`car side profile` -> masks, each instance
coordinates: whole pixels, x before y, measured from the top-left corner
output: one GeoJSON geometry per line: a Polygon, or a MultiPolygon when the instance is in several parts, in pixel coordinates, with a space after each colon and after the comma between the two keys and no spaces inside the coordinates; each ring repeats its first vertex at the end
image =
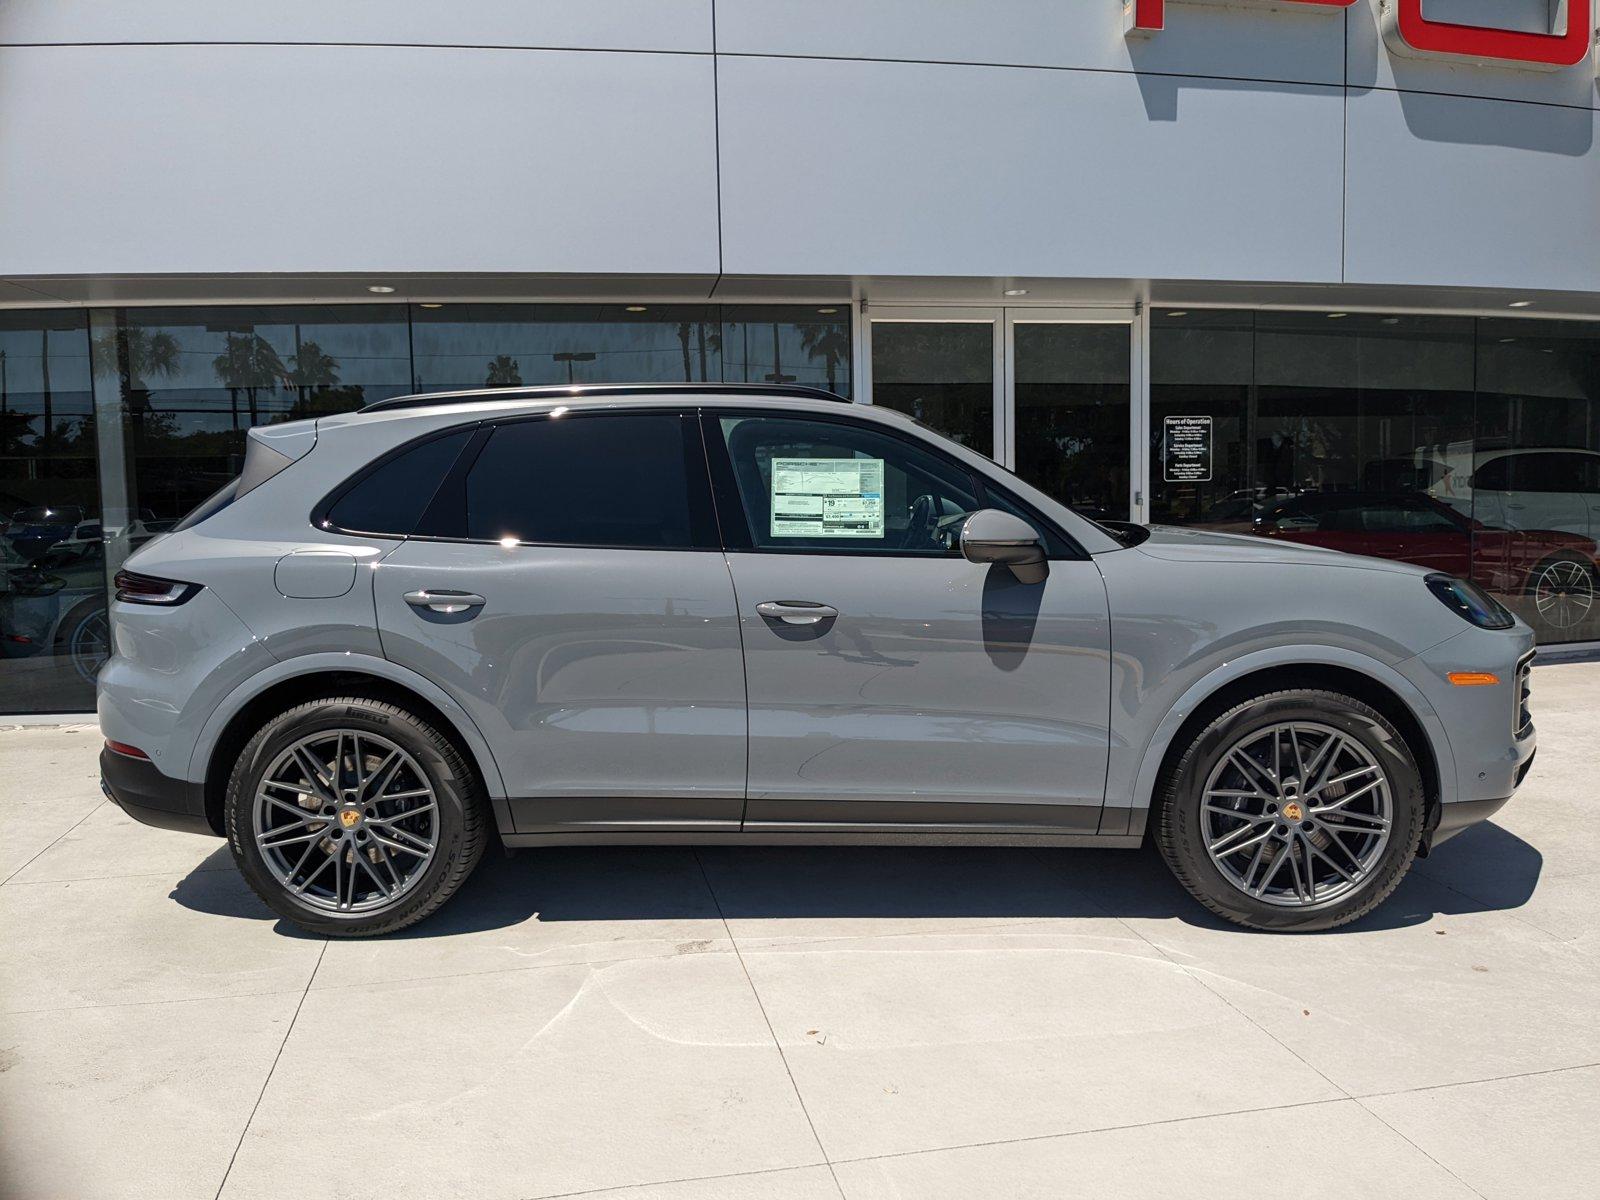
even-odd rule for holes
{"type": "Polygon", "coordinates": [[[1151,837],[1183,884],[1216,914],[1254,929],[1329,929],[1367,913],[1396,887],[1415,857],[1503,805],[1529,770],[1536,741],[1527,701],[1533,633],[1472,583],[1414,566],[1263,538],[1095,523],[903,415],[802,388],[699,384],[527,389],[406,397],[347,414],[251,429],[241,477],[127,560],[110,611],[114,652],[97,679],[106,792],[147,823],[226,837],[245,879],[278,914],[305,928],[341,937],[389,932],[427,917],[462,884],[495,834],[507,847],[610,843],[772,844],[953,842],[1136,847],[1151,837]]]}

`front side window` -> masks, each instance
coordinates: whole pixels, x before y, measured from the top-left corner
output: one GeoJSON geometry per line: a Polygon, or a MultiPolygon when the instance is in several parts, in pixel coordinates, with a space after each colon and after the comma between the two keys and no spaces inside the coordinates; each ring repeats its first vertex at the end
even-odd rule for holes
{"type": "Polygon", "coordinates": [[[739,504],[754,548],[765,550],[849,552],[866,555],[942,556],[956,552],[956,540],[962,518],[984,506],[977,481],[967,471],[907,441],[857,424],[789,417],[725,416],[716,419],[729,456],[739,504]]]}
{"type": "Polygon", "coordinates": [[[495,428],[465,477],[464,526],[469,540],[644,549],[687,549],[717,546],[699,431],[692,419],[674,413],[573,414],[509,422],[495,428]]]}

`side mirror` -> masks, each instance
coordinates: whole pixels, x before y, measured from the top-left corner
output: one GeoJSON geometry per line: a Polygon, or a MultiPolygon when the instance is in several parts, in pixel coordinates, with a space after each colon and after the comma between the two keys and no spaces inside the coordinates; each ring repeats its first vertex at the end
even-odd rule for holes
{"type": "Polygon", "coordinates": [[[1009,567],[1018,581],[1024,584],[1036,584],[1044,582],[1048,574],[1047,558],[1037,531],[1025,521],[1011,514],[993,509],[984,509],[971,514],[962,525],[960,535],[961,554],[970,562],[981,564],[997,564],[1009,567]]]}

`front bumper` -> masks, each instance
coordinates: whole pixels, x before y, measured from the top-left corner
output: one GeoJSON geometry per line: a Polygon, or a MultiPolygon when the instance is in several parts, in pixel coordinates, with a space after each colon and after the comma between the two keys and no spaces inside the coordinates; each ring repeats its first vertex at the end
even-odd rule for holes
{"type": "Polygon", "coordinates": [[[166,777],[150,760],[131,757],[106,748],[100,754],[102,791],[129,816],[143,823],[156,827],[220,837],[206,816],[203,784],[166,777]]]}

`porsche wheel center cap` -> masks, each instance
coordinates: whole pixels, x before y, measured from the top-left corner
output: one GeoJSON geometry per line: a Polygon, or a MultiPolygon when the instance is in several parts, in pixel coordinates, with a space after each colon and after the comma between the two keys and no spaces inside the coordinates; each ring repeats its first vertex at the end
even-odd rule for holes
{"type": "Polygon", "coordinates": [[[1282,814],[1289,822],[1300,822],[1304,816],[1304,808],[1298,801],[1289,801],[1282,807],[1282,814]]]}
{"type": "Polygon", "coordinates": [[[353,829],[361,823],[362,817],[360,810],[353,808],[344,808],[339,813],[339,819],[343,827],[348,830],[353,829]]]}

